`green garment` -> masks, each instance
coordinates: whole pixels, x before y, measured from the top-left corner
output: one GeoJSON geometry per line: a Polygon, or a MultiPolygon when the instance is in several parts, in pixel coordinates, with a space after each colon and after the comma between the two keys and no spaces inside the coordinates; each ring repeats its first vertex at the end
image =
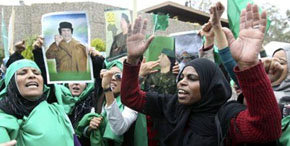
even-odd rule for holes
{"type": "MultiPolygon", "coordinates": [[[[79,123],[79,124],[76,130],[76,134],[80,137],[82,136],[83,132],[88,125],[89,125],[90,121],[93,117],[100,117],[102,116],[96,113],[89,113],[85,115],[79,123]]],[[[100,129],[95,129],[97,130],[93,130],[90,135],[90,140],[91,146],[105,146],[105,144],[103,140],[102,134],[100,129]]],[[[104,122],[102,122],[100,126],[100,127],[104,127],[104,122]]]]}
{"type": "MultiPolygon", "coordinates": [[[[52,146],[50,145],[59,146],[70,146],[74,145],[73,133],[73,129],[69,120],[64,111],[62,107],[56,104],[49,104],[45,101],[42,101],[32,110],[28,117],[24,116],[21,120],[0,110],[0,131],[5,133],[0,133],[0,143],[8,141],[12,139],[17,139],[17,146],[52,146]]],[[[6,87],[0,92],[0,97],[6,96],[7,92],[7,87],[9,84],[11,79],[16,72],[18,70],[25,67],[31,67],[40,70],[34,61],[23,59],[15,62],[10,65],[7,70],[5,79],[5,83],[6,87]]],[[[48,91],[48,87],[44,86],[44,92],[48,91]]]]}
{"type": "Polygon", "coordinates": [[[63,85],[59,85],[55,84],[55,94],[57,101],[59,105],[63,106],[64,109],[67,114],[70,114],[73,108],[78,101],[85,99],[94,88],[94,84],[93,83],[89,83],[85,89],[81,94],[81,95],[77,97],[73,97],[68,87],[67,87],[63,85]]]}
{"type": "Polygon", "coordinates": [[[148,146],[147,126],[146,117],[144,114],[138,113],[138,115],[135,126],[136,127],[134,133],[134,146],[148,146]]]}
{"type": "Polygon", "coordinates": [[[122,71],[123,70],[123,66],[122,62],[121,62],[118,60],[116,60],[109,62],[106,60],[105,59],[105,64],[107,69],[110,69],[115,66],[117,67],[122,71]]]}
{"type": "Polygon", "coordinates": [[[160,93],[171,94],[175,94],[177,90],[176,83],[176,77],[172,72],[164,73],[156,72],[158,73],[151,74],[147,76],[144,80],[144,90],[147,91],[154,91],[160,93]]]}
{"type": "Polygon", "coordinates": [[[18,119],[11,115],[7,114],[0,110],[0,127],[5,128],[10,138],[2,137],[3,133],[1,133],[0,138],[0,142],[5,142],[8,140],[17,139],[17,146],[74,146],[73,135],[73,130],[69,120],[66,115],[62,108],[56,104],[48,104],[45,100],[36,106],[27,118],[25,115],[23,119],[18,119]]]}
{"type": "MultiPolygon", "coordinates": [[[[94,145],[103,146],[107,145],[106,139],[109,139],[115,141],[115,146],[118,146],[122,144],[123,140],[123,136],[119,136],[114,134],[112,131],[107,119],[106,118],[106,112],[102,112],[102,117],[104,117],[100,126],[99,129],[91,131],[90,138],[91,145],[94,145]]],[[[100,115],[95,113],[89,113],[85,115],[79,123],[76,130],[77,135],[80,136],[82,135],[86,127],[89,126],[90,120],[94,117],[100,117],[100,115]]],[[[120,100],[120,96],[115,99],[120,110],[123,111],[124,107],[121,102],[120,100]]]]}
{"type": "Polygon", "coordinates": [[[282,120],[282,134],[280,138],[279,139],[279,146],[290,146],[290,138],[289,140],[290,132],[290,126],[289,128],[290,120],[290,116],[286,116],[288,117],[284,117],[282,120]]]}
{"type": "MultiPolygon", "coordinates": [[[[253,0],[228,0],[227,3],[227,12],[229,24],[229,27],[233,33],[234,37],[237,38],[239,34],[240,28],[240,15],[242,10],[245,9],[246,9],[248,3],[249,5],[249,3],[253,4],[253,0]]],[[[271,21],[267,18],[267,22],[266,31],[267,32],[270,26],[271,21]]],[[[262,11],[260,10],[259,10],[260,12],[262,11]]]]}

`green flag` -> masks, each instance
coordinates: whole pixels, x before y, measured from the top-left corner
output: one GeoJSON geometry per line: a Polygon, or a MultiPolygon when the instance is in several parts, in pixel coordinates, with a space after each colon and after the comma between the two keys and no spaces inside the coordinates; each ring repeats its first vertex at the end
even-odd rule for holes
{"type": "MultiPolygon", "coordinates": [[[[227,12],[229,24],[229,26],[235,37],[236,38],[238,37],[240,29],[240,15],[242,10],[245,9],[246,9],[248,3],[254,4],[252,0],[228,0],[227,3],[227,12]]],[[[267,23],[266,32],[267,32],[270,26],[270,22],[271,23],[269,19],[267,19],[267,23]]]]}
{"type": "Polygon", "coordinates": [[[2,7],[2,11],[1,24],[2,39],[2,41],[4,46],[3,50],[4,48],[4,54],[5,58],[8,57],[9,57],[8,47],[8,43],[7,30],[4,20],[4,12],[2,7]]]}
{"type": "Polygon", "coordinates": [[[164,30],[162,31],[166,30],[166,29],[168,26],[168,21],[169,15],[167,14],[168,15],[163,15],[153,14],[154,29],[153,32],[155,32],[157,30],[164,30]]]}

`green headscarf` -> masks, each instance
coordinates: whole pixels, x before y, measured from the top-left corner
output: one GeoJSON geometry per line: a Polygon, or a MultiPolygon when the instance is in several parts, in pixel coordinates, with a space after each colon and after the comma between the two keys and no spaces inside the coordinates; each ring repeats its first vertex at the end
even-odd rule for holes
{"type": "MultiPolygon", "coordinates": [[[[1,134],[0,139],[0,143],[8,141],[12,139],[17,139],[17,146],[40,146],[52,146],[50,145],[59,146],[70,146],[74,144],[73,135],[73,129],[70,122],[63,109],[63,108],[56,104],[49,104],[44,100],[37,105],[30,113],[28,116],[24,116],[21,120],[12,115],[8,114],[1,110],[0,111],[0,128],[1,134]]],[[[9,83],[12,78],[15,74],[17,70],[26,67],[31,67],[40,70],[38,66],[32,61],[24,59],[15,62],[11,64],[7,70],[5,79],[4,79],[6,87],[1,91],[1,97],[6,96],[9,83]]],[[[44,90],[48,90],[48,88],[44,88],[44,90]]]]}
{"type": "Polygon", "coordinates": [[[59,105],[63,106],[64,109],[67,114],[69,114],[73,111],[72,110],[76,103],[85,98],[89,95],[94,88],[94,84],[92,83],[88,83],[87,86],[81,94],[77,97],[73,97],[69,88],[63,85],[59,85],[55,84],[55,94],[57,101],[59,105]]]}
{"type": "MultiPolygon", "coordinates": [[[[0,93],[0,98],[6,95],[7,91],[7,87],[10,82],[11,78],[13,77],[17,70],[22,69],[20,68],[31,67],[37,69],[40,71],[40,70],[36,63],[30,60],[25,59],[21,59],[21,60],[16,61],[11,64],[7,69],[6,74],[4,79],[5,87],[0,93]]],[[[47,90],[46,88],[45,90],[47,90]]]]}
{"type": "Polygon", "coordinates": [[[105,62],[106,68],[109,69],[110,69],[115,66],[118,67],[122,72],[123,70],[123,63],[122,62],[118,60],[115,60],[110,62],[106,61],[105,62]]]}

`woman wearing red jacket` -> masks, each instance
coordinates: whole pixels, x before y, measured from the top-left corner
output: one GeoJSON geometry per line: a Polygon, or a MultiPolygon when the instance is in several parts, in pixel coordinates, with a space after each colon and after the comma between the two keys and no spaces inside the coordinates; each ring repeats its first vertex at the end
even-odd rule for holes
{"type": "Polygon", "coordinates": [[[124,61],[124,66],[121,90],[122,103],[133,109],[156,118],[167,120],[166,124],[156,125],[159,132],[161,145],[168,146],[208,146],[235,145],[249,143],[261,143],[276,140],[281,134],[281,116],[270,82],[264,69],[263,64],[259,61],[258,56],[263,41],[266,25],[266,12],[259,15],[257,6],[248,4],[246,11],[242,11],[241,16],[239,36],[236,41],[232,35],[227,35],[229,46],[231,50],[232,56],[236,61],[237,65],[234,70],[237,76],[240,86],[247,101],[247,107],[236,102],[226,102],[231,96],[231,88],[218,67],[213,63],[205,59],[197,59],[190,62],[183,68],[177,78],[177,83],[178,95],[170,95],[160,94],[153,92],[145,92],[140,89],[138,82],[138,74],[140,66],[140,59],[154,37],[150,37],[147,41],[144,41],[147,24],[146,19],[143,23],[141,16],[135,20],[134,30],[132,30],[130,25],[127,42],[128,59],[124,61]]]}

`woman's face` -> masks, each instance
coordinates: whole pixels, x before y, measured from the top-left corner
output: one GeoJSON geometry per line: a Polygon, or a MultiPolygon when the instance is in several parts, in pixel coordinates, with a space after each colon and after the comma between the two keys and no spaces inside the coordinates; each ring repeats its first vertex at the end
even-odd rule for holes
{"type": "Polygon", "coordinates": [[[19,91],[22,96],[27,99],[33,99],[42,95],[43,93],[43,79],[40,71],[34,68],[30,67],[24,67],[26,68],[19,69],[16,73],[16,83],[19,91]]]}
{"type": "Polygon", "coordinates": [[[200,87],[199,77],[195,69],[191,66],[187,66],[183,71],[181,75],[177,84],[178,94],[178,99],[179,103],[187,105],[190,105],[197,102],[201,100],[200,87]]]}
{"type": "Polygon", "coordinates": [[[116,72],[115,73],[112,77],[111,84],[111,88],[113,93],[116,94],[120,93],[121,87],[121,83],[122,73],[120,69],[117,67],[115,66],[111,68],[110,71],[116,72]]]}
{"type": "Polygon", "coordinates": [[[272,77],[270,77],[272,84],[279,84],[286,78],[288,71],[288,65],[286,53],[284,50],[280,50],[276,52],[273,56],[273,58],[275,58],[282,67],[284,69],[280,72],[278,72],[278,71],[273,74],[272,77]]]}
{"type": "Polygon", "coordinates": [[[78,96],[83,92],[86,87],[86,83],[69,83],[68,86],[69,84],[69,89],[73,97],[74,96],[78,96]]]}

